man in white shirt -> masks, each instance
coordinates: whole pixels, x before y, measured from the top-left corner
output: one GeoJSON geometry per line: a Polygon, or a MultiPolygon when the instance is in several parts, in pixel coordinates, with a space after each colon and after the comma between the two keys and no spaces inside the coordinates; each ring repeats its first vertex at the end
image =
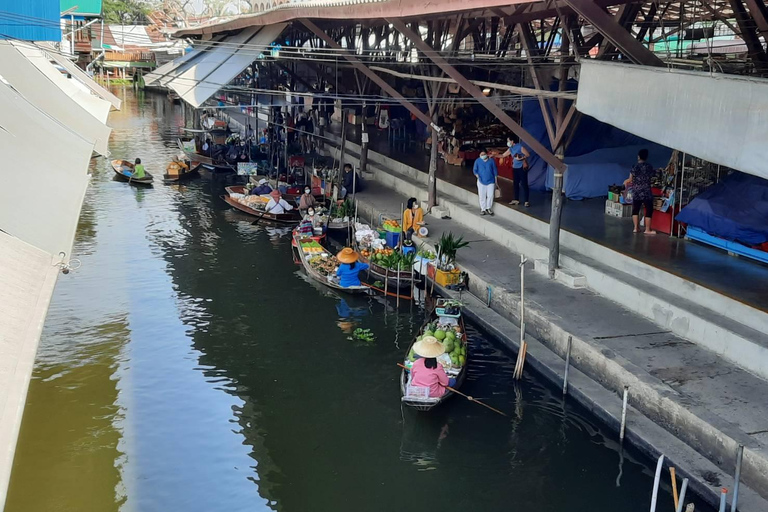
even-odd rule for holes
{"type": "Polygon", "coordinates": [[[266,213],[275,214],[280,214],[285,213],[294,209],[295,208],[283,199],[282,199],[280,191],[276,189],[270,193],[270,198],[266,205],[265,209],[266,213]]]}

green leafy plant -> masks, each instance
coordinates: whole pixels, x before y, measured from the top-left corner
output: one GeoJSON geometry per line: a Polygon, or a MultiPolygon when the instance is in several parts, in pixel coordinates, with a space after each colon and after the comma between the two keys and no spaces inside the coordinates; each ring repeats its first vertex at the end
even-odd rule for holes
{"type": "Polygon", "coordinates": [[[351,339],[363,342],[366,344],[373,344],[375,341],[375,336],[371,330],[369,329],[356,328],[352,334],[351,339]]]}
{"type": "Polygon", "coordinates": [[[351,200],[347,199],[340,205],[334,206],[331,213],[331,218],[337,218],[352,217],[354,214],[354,206],[351,200]]]}
{"type": "Polygon", "coordinates": [[[454,267],[457,253],[459,249],[469,246],[469,242],[465,242],[461,236],[455,237],[451,231],[447,233],[443,233],[436,247],[437,251],[438,267],[442,270],[447,270],[454,267]]]}

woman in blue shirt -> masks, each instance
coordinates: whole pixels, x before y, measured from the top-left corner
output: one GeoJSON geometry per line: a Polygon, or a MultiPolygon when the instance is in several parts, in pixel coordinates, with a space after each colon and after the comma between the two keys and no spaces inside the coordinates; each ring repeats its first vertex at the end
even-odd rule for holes
{"type": "Polygon", "coordinates": [[[339,285],[343,287],[347,287],[362,286],[359,277],[359,272],[369,269],[369,265],[365,263],[358,263],[359,255],[352,249],[348,247],[338,253],[337,258],[340,264],[336,272],[337,277],[339,277],[339,285]]]}

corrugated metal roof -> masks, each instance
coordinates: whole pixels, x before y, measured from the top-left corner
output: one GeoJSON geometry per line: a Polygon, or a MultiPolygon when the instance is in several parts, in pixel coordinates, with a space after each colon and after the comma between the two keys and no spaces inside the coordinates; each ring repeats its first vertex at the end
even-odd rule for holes
{"type": "Polygon", "coordinates": [[[37,0],[35,1],[23,1],[3,2],[0,10],[0,39],[18,39],[32,41],[61,41],[61,30],[59,26],[60,14],[58,0],[37,0]],[[40,20],[33,23],[28,22],[31,17],[40,20]]]}
{"type": "Polygon", "coordinates": [[[259,13],[238,16],[233,19],[213,24],[177,30],[172,34],[176,37],[211,34],[242,29],[247,27],[268,25],[306,18],[311,19],[351,20],[391,18],[410,18],[438,14],[445,14],[482,9],[502,7],[527,3],[531,3],[531,0],[445,0],[422,3],[411,0],[312,0],[307,2],[291,2],[280,5],[259,13]]]}

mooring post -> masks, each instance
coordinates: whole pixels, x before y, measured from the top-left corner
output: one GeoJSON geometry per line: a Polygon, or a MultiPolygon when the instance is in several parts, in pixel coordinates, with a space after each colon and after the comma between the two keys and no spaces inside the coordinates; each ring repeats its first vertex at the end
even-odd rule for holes
{"type": "Polygon", "coordinates": [[[565,365],[563,381],[563,393],[564,397],[567,393],[568,387],[568,377],[569,371],[570,359],[572,344],[572,336],[569,336],[568,339],[566,351],[565,365]]]}
{"type": "Polygon", "coordinates": [[[731,508],[731,512],[736,512],[737,510],[738,496],[740,484],[740,474],[742,465],[744,446],[740,444],[738,448],[737,456],[736,469],[734,480],[734,488],[732,501],[731,508]]]}
{"type": "Polygon", "coordinates": [[[626,420],[627,416],[628,394],[629,386],[624,386],[623,397],[622,412],[620,434],[620,442],[624,443],[623,442],[625,436],[626,420]]]}

